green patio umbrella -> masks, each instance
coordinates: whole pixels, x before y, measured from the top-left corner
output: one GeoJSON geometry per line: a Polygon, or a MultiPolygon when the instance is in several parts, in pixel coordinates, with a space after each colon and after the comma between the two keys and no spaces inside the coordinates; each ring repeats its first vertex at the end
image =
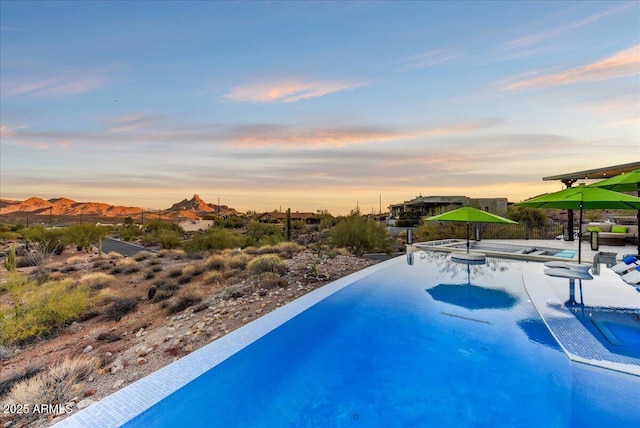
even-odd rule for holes
{"type": "MultiPolygon", "coordinates": [[[[625,173],[597,182],[589,185],[589,187],[595,187],[602,188],[618,192],[629,192],[636,191],[639,198],[640,196],[640,168],[629,173],[625,173]]],[[[636,215],[638,222],[639,227],[640,225],[640,210],[638,210],[636,215]]],[[[638,239],[638,254],[640,254],[640,236],[638,239]]]]}
{"type": "Polygon", "coordinates": [[[540,196],[515,204],[519,206],[538,208],[580,209],[579,220],[580,226],[579,233],[578,256],[578,263],[581,263],[581,240],[582,234],[581,230],[583,214],[583,210],[592,209],[629,209],[640,210],[640,198],[635,197],[612,191],[595,187],[581,185],[574,187],[570,187],[560,191],[540,196]]]}
{"type": "Polygon", "coordinates": [[[469,238],[470,234],[470,223],[492,223],[513,224],[517,224],[517,222],[499,216],[494,214],[471,207],[463,207],[441,214],[426,218],[426,220],[435,221],[442,221],[465,222],[467,225],[467,244],[466,242],[467,253],[469,253],[470,242],[469,238]]]}

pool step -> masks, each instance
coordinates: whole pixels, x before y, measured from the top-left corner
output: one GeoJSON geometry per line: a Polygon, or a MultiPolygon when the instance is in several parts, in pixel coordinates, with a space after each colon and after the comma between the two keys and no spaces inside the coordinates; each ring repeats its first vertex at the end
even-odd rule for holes
{"type": "Polygon", "coordinates": [[[609,342],[613,345],[617,346],[621,346],[621,343],[619,341],[606,325],[601,321],[591,318],[591,321],[597,328],[607,340],[609,342]]]}

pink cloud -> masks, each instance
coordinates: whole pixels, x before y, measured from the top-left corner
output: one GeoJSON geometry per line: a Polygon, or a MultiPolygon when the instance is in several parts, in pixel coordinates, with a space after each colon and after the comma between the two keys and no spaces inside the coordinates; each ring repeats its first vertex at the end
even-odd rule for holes
{"type": "Polygon", "coordinates": [[[484,121],[463,123],[412,131],[400,131],[388,128],[366,126],[311,128],[300,128],[272,125],[255,125],[233,129],[228,136],[234,147],[263,147],[274,146],[301,149],[314,149],[371,143],[397,141],[454,134],[462,134],[493,126],[501,122],[496,119],[489,119],[484,121]]]}
{"type": "Polygon", "coordinates": [[[72,73],[46,79],[35,79],[26,77],[21,79],[9,80],[1,86],[3,94],[9,96],[27,94],[39,96],[48,95],[69,95],[87,92],[103,87],[106,81],[106,77],[103,72],[93,72],[82,74],[78,73],[74,74],[72,73]]]}
{"type": "Polygon", "coordinates": [[[502,84],[501,89],[505,91],[512,91],[524,89],[538,89],[578,83],[593,82],[602,81],[631,76],[640,74],[640,44],[633,47],[619,52],[607,58],[579,67],[560,72],[547,74],[536,77],[520,79],[507,83],[502,84]]]}
{"type": "Polygon", "coordinates": [[[357,88],[365,84],[360,82],[336,81],[324,81],[316,80],[306,81],[298,79],[291,79],[260,83],[242,85],[234,87],[229,93],[223,96],[224,100],[234,102],[273,103],[287,103],[296,102],[305,99],[317,98],[328,94],[357,88]]]}

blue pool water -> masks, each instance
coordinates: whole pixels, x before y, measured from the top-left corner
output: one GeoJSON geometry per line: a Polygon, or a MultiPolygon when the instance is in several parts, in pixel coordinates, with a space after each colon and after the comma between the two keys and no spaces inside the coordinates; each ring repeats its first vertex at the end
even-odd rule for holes
{"type": "MultiPolygon", "coordinates": [[[[401,260],[346,286],[238,352],[127,423],[126,427],[422,427],[427,426],[508,427],[633,426],[640,421],[640,377],[570,361],[542,321],[523,288],[522,278],[529,271],[542,269],[540,264],[514,261],[488,260],[487,265],[469,266],[450,262],[447,256],[436,253],[417,253],[412,266],[401,260]],[[429,293],[437,287],[447,292],[429,293]],[[487,293],[470,287],[489,289],[487,293]]],[[[633,331],[617,330],[623,339],[638,340],[633,331]]]]}

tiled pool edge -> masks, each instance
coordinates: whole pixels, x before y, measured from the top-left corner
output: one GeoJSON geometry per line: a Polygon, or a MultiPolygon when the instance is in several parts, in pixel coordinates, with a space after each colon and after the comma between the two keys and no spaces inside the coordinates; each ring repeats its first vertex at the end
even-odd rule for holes
{"type": "Polygon", "coordinates": [[[95,427],[105,428],[121,426],[211,369],[229,357],[317,303],[352,283],[366,277],[391,264],[402,262],[404,258],[398,257],[377,264],[334,281],[303,296],[253,321],[209,344],[112,394],[83,410],[74,414],[53,426],[57,428],[95,427]]]}
{"type": "Polygon", "coordinates": [[[640,376],[640,366],[638,359],[630,357],[618,356],[610,352],[595,338],[590,334],[558,298],[544,280],[545,276],[541,271],[541,276],[534,286],[528,286],[523,275],[522,282],[523,286],[532,304],[549,331],[570,360],[579,363],[633,375],[640,376]],[[571,351],[574,345],[579,347],[588,348],[593,352],[595,358],[585,358],[571,351]]]}

